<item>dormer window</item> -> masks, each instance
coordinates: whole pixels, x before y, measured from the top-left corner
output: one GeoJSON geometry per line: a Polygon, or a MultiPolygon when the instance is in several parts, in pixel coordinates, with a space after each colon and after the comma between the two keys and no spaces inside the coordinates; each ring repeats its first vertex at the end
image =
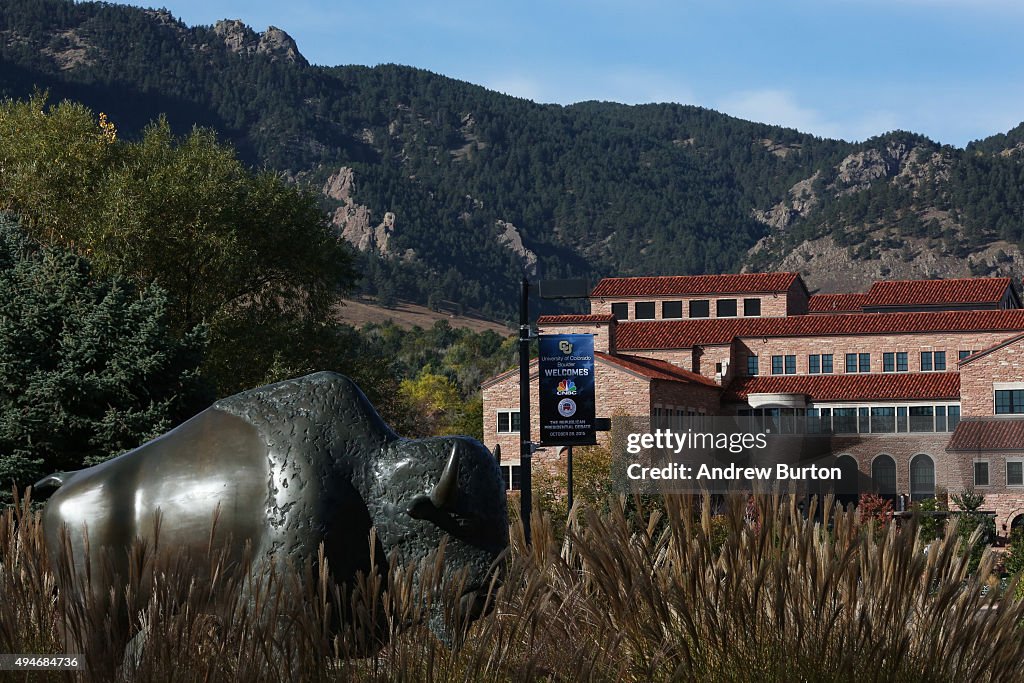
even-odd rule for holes
{"type": "Polygon", "coordinates": [[[634,307],[635,319],[638,320],[650,320],[655,319],[655,302],[636,302],[634,307]]]}
{"type": "Polygon", "coordinates": [[[683,317],[682,310],[682,300],[677,301],[662,301],[662,319],[680,319],[683,317]]]}
{"type": "Polygon", "coordinates": [[[717,317],[737,317],[737,299],[719,299],[716,303],[716,311],[717,317]]]}

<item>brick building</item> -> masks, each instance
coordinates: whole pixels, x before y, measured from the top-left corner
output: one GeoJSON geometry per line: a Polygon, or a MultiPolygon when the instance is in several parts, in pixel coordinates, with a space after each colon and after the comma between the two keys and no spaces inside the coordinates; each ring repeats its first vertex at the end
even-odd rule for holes
{"type": "MultiPolygon", "coordinates": [[[[537,323],[540,334],[585,333],[595,334],[597,410],[602,417],[620,414],[639,416],[746,415],[784,425],[811,422],[829,434],[841,467],[860,472],[859,491],[872,490],[894,499],[902,493],[920,501],[944,489],[952,494],[971,486],[986,495],[986,507],[997,512],[997,528],[1004,532],[1024,522],[1024,311],[1019,294],[1008,277],[876,283],[864,293],[810,295],[798,273],[762,273],[737,275],[607,278],[590,293],[590,315],[542,316],[537,323]]],[[[511,371],[483,382],[485,442],[502,445],[504,470],[510,486],[518,486],[518,371],[511,371]]],[[[561,453],[548,447],[535,455],[536,466],[561,467],[561,453]]],[[[531,375],[531,396],[536,402],[536,368],[531,375]]],[[[532,435],[539,433],[534,403],[532,435]]]]}

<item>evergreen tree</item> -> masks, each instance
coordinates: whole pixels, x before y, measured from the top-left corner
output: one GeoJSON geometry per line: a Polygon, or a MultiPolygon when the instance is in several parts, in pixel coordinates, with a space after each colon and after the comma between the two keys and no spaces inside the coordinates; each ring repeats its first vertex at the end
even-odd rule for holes
{"type": "Polygon", "coordinates": [[[122,278],[96,278],[88,262],[58,248],[42,248],[30,241],[12,220],[0,218],[0,468],[1,496],[8,497],[12,483],[20,488],[53,471],[74,470],[97,463],[143,443],[197,412],[212,398],[200,378],[199,369],[206,342],[201,326],[180,337],[171,334],[167,294],[155,285],[138,290],[122,278]]]}

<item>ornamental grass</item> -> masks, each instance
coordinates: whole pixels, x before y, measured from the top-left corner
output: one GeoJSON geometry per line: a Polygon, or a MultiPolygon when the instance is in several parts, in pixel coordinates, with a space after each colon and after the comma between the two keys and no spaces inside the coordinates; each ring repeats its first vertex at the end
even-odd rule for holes
{"type": "Polygon", "coordinates": [[[1010,591],[986,591],[994,564],[987,554],[974,574],[969,573],[970,555],[952,524],[943,538],[923,544],[915,522],[878,529],[828,500],[801,509],[789,496],[726,499],[715,516],[709,498],[666,497],[651,511],[633,499],[614,499],[601,510],[576,509],[568,525],[537,516],[533,521],[533,544],[524,545],[521,525],[513,520],[511,548],[488,615],[463,628],[448,629],[442,642],[427,626],[443,614],[457,622],[462,576],[440,573],[444,549],[421,563],[363,577],[350,592],[333,585],[323,563],[281,576],[225,567],[222,558],[210,553],[213,580],[198,586],[188,569],[139,545],[132,548],[132,573],[125,586],[112,586],[103,607],[64,595],[45,557],[39,515],[24,501],[0,514],[0,653],[68,654],[81,647],[88,668],[81,672],[0,673],[9,680],[164,681],[759,681],[1021,681],[1024,605],[1010,591]],[[133,629],[145,634],[119,646],[115,611],[131,612],[133,629]],[[332,629],[340,615],[346,627],[332,629]]]}

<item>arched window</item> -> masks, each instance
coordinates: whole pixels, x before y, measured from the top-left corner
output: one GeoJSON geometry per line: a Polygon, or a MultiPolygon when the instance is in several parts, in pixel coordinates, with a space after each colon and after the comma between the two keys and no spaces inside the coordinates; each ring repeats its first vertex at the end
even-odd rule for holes
{"type": "Polygon", "coordinates": [[[896,501],[896,464],[894,459],[890,456],[886,454],[880,454],[874,460],[872,464],[872,476],[878,495],[894,502],[896,501]]]}
{"type": "Polygon", "coordinates": [[[840,469],[841,479],[835,486],[835,496],[838,503],[844,507],[849,504],[857,504],[859,497],[859,474],[857,460],[849,455],[841,455],[836,458],[836,466],[840,469]]]}
{"type": "Polygon", "coordinates": [[[918,454],[911,460],[910,467],[911,501],[919,501],[935,497],[935,479],[934,464],[932,458],[925,454],[918,454]]]}

